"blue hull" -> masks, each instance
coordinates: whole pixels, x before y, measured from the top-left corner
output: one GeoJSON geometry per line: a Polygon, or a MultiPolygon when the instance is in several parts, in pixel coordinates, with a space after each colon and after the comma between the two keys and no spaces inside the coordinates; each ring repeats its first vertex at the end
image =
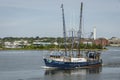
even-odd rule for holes
{"type": "Polygon", "coordinates": [[[95,61],[81,62],[65,62],[52,60],[45,58],[44,59],[45,65],[49,67],[59,68],[63,69],[67,69],[78,68],[87,68],[95,66],[93,67],[97,66],[100,66],[102,63],[102,61],[95,61]]]}

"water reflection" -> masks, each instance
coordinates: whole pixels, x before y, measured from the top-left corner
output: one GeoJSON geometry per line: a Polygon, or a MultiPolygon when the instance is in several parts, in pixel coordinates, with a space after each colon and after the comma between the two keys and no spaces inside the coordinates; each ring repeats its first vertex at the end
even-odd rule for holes
{"type": "Polygon", "coordinates": [[[68,70],[54,69],[47,69],[46,68],[45,73],[46,77],[48,75],[81,75],[94,74],[98,74],[102,71],[102,67],[96,67],[98,68],[94,68],[80,69],[72,69],[68,70]]]}

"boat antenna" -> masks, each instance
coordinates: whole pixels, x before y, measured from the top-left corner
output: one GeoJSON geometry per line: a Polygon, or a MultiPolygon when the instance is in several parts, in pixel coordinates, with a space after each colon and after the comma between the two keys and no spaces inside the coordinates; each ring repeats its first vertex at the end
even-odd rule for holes
{"type": "Polygon", "coordinates": [[[78,41],[78,56],[80,56],[80,45],[82,32],[82,14],[83,6],[83,2],[81,2],[80,15],[80,22],[79,27],[78,36],[79,40],[78,41]]]}
{"type": "Polygon", "coordinates": [[[64,42],[65,54],[65,56],[67,56],[67,52],[66,47],[67,49],[66,42],[66,29],[65,22],[64,11],[63,4],[61,4],[62,12],[63,25],[63,30],[64,42]]]}

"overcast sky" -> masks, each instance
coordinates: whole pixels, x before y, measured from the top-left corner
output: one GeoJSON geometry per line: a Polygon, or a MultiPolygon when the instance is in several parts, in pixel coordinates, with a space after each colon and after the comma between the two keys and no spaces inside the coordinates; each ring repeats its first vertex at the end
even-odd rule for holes
{"type": "Polygon", "coordinates": [[[63,35],[62,20],[61,9],[60,7],[62,3],[64,4],[65,14],[66,25],[67,31],[68,31],[73,28],[76,30],[78,29],[79,25],[80,5],[81,1],[83,2],[83,32],[87,33],[92,32],[94,27],[96,26],[97,32],[97,38],[100,37],[110,38],[114,36],[115,37],[119,37],[120,39],[120,0],[4,0],[0,0],[0,37],[33,37],[37,36],[42,37],[58,37],[63,35]]]}

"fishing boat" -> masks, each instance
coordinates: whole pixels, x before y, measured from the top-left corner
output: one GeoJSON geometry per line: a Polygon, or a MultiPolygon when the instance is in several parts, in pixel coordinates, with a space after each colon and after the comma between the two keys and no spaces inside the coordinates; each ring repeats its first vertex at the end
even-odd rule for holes
{"type": "Polygon", "coordinates": [[[78,33],[78,48],[75,54],[76,54],[75,56],[73,50],[72,52],[72,56],[71,53],[71,52],[67,50],[66,35],[65,19],[64,15],[64,11],[63,4],[61,6],[62,11],[63,27],[64,43],[64,51],[53,51],[52,54],[51,52],[49,56],[43,58],[46,66],[52,68],[68,69],[81,68],[87,68],[101,66],[102,62],[102,60],[100,56],[101,54],[101,52],[88,50],[89,51],[81,51],[80,46],[81,39],[82,29],[82,12],[83,4],[81,1],[80,16],[80,23],[78,33]],[[68,55],[69,53],[70,55],[68,55]]]}

